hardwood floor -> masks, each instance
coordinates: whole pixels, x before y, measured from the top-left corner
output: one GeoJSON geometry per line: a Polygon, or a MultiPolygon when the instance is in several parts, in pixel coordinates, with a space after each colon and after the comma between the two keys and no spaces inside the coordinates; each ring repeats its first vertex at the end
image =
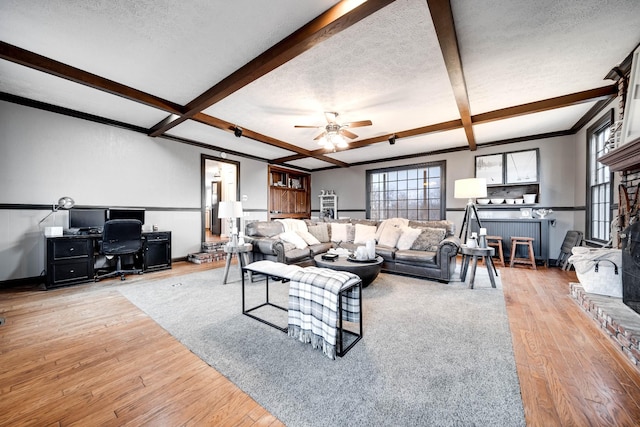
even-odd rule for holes
{"type": "MultiPolygon", "coordinates": [[[[0,316],[7,320],[0,328],[0,425],[190,425],[277,426],[283,424],[225,378],[198,358],[116,291],[109,289],[109,280],[96,283],[43,292],[32,287],[0,290],[0,316]]],[[[554,269],[501,268],[501,272],[527,426],[636,426],[640,417],[640,375],[627,359],[616,350],[606,337],[569,296],[568,282],[575,281],[575,274],[554,269]]],[[[162,278],[205,269],[223,267],[224,261],[199,265],[182,262],[174,263],[174,269],[141,276],[128,276],[127,282],[162,278]]]]}

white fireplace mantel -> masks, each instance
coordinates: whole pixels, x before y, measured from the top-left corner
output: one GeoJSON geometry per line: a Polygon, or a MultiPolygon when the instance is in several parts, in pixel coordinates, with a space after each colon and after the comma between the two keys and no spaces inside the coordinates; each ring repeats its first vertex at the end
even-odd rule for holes
{"type": "Polygon", "coordinates": [[[640,138],[638,138],[621,146],[620,146],[599,158],[598,161],[608,166],[611,171],[631,171],[640,170],[640,138]]]}

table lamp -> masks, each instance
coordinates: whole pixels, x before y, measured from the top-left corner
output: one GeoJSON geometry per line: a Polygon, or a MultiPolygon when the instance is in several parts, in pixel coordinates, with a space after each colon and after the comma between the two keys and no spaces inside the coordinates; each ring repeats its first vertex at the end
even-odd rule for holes
{"type": "Polygon", "coordinates": [[[231,234],[231,246],[235,247],[238,246],[238,228],[235,222],[237,218],[242,218],[243,214],[242,203],[239,201],[220,201],[218,208],[218,218],[227,218],[229,221],[229,231],[231,234]]]}
{"type": "Polygon", "coordinates": [[[481,224],[475,204],[474,199],[479,198],[487,197],[487,187],[485,178],[468,178],[464,179],[456,180],[454,184],[454,197],[468,199],[467,205],[466,205],[464,217],[459,237],[462,238],[463,234],[466,230],[464,243],[468,239],[470,230],[469,224],[474,214],[479,228],[483,228],[481,224]]]}

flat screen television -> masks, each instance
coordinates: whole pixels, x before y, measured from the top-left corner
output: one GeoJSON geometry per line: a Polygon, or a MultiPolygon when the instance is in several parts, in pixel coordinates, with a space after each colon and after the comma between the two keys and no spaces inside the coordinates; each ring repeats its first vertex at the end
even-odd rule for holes
{"type": "Polygon", "coordinates": [[[106,209],[91,209],[73,208],[69,210],[69,228],[73,229],[85,230],[96,229],[101,232],[106,218],[106,209]]]}
{"type": "Polygon", "coordinates": [[[140,220],[143,225],[145,222],[145,209],[127,209],[109,208],[108,211],[108,217],[107,215],[108,220],[121,219],[135,219],[140,220]]]}

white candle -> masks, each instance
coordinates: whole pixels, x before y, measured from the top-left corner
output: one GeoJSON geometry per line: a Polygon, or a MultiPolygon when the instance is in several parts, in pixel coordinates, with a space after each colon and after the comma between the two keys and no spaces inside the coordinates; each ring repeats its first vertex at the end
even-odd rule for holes
{"type": "Polygon", "coordinates": [[[485,228],[480,228],[479,234],[482,236],[483,235],[487,235],[487,229],[485,228]]]}
{"type": "Polygon", "coordinates": [[[471,235],[471,236],[473,239],[477,239],[478,236],[476,232],[472,232],[471,235]]]}

